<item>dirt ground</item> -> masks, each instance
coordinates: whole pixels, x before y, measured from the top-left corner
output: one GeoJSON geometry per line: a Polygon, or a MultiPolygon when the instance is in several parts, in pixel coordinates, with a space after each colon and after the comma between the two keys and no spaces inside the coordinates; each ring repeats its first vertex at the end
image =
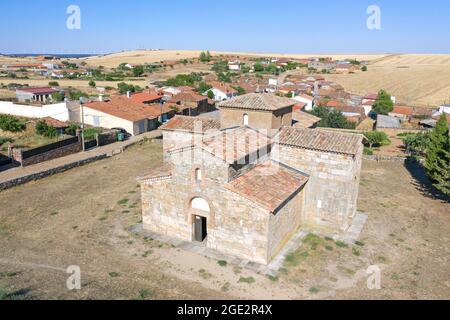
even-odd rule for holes
{"type": "Polygon", "coordinates": [[[278,277],[271,278],[234,267],[225,261],[219,262],[183,251],[153,240],[134,236],[127,231],[129,227],[141,221],[139,188],[134,178],[162,164],[161,143],[153,141],[133,147],[121,155],[5,191],[0,193],[0,284],[9,292],[31,299],[251,299],[376,299],[450,299],[450,271],[448,267],[450,252],[450,204],[426,196],[418,183],[422,180],[421,174],[400,164],[365,162],[362,175],[359,209],[369,216],[358,244],[352,247],[321,237],[309,235],[296,252],[289,255],[278,277]],[[64,271],[72,264],[81,267],[82,287],[81,291],[70,291],[65,287],[68,274],[64,271]],[[381,290],[367,290],[366,268],[375,264],[382,269],[381,290]]]}

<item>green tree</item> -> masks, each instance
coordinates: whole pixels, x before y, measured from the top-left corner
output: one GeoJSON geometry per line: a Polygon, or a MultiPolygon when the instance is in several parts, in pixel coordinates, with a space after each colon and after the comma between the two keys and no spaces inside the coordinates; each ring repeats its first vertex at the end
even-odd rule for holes
{"type": "Polygon", "coordinates": [[[44,121],[38,121],[35,127],[35,130],[36,134],[49,138],[53,138],[57,136],[58,136],[58,132],[56,128],[50,125],[49,125],[44,121]]]}
{"type": "Polygon", "coordinates": [[[450,195],[450,150],[449,131],[446,114],[443,113],[430,135],[430,141],[427,149],[427,153],[425,165],[426,173],[432,184],[435,188],[446,195],[450,195]]]}
{"type": "Polygon", "coordinates": [[[56,92],[52,93],[52,100],[55,102],[60,102],[64,101],[65,95],[60,92],[56,92]]]}
{"type": "Polygon", "coordinates": [[[209,90],[207,93],[208,98],[210,99],[214,99],[215,97],[215,96],[212,90],[209,90]]]}
{"type": "Polygon", "coordinates": [[[238,95],[242,95],[246,94],[246,90],[240,86],[232,86],[233,89],[236,90],[238,95]]]}
{"type": "Polygon", "coordinates": [[[356,125],[354,122],[349,122],[341,112],[337,110],[330,110],[328,107],[320,106],[313,109],[310,113],[322,119],[317,125],[319,127],[335,128],[348,129],[355,129],[356,125]]]}
{"type": "Polygon", "coordinates": [[[0,115],[0,129],[4,131],[15,132],[19,132],[24,131],[26,127],[25,123],[18,118],[14,116],[10,115],[0,115]]]}
{"type": "Polygon", "coordinates": [[[95,88],[96,86],[96,82],[95,81],[91,79],[89,82],[89,86],[92,88],[95,88]]]}
{"type": "Polygon", "coordinates": [[[144,67],[142,66],[137,66],[132,69],[133,75],[135,77],[139,77],[143,75],[144,73],[144,67]]]}
{"type": "Polygon", "coordinates": [[[210,62],[211,60],[211,55],[209,51],[206,52],[202,51],[200,55],[199,60],[202,62],[210,62]]]}
{"type": "Polygon", "coordinates": [[[263,64],[258,62],[259,63],[255,63],[253,67],[255,72],[263,72],[265,70],[263,64]]]}
{"type": "Polygon", "coordinates": [[[379,114],[387,115],[388,113],[392,112],[394,104],[392,100],[391,95],[384,90],[380,90],[378,94],[377,100],[375,102],[373,106],[373,111],[379,114]]]}
{"type": "Polygon", "coordinates": [[[360,69],[364,72],[368,71],[368,70],[367,66],[364,66],[360,69]]]}
{"type": "Polygon", "coordinates": [[[210,85],[203,81],[198,84],[197,91],[202,94],[206,92],[212,88],[210,85]]]}
{"type": "Polygon", "coordinates": [[[51,81],[47,84],[51,87],[59,87],[59,83],[56,81],[51,81]]]}
{"type": "Polygon", "coordinates": [[[364,135],[366,138],[368,142],[368,143],[371,150],[374,146],[379,146],[386,145],[390,143],[390,141],[386,133],[379,131],[368,131],[370,132],[365,132],[364,135]]]}

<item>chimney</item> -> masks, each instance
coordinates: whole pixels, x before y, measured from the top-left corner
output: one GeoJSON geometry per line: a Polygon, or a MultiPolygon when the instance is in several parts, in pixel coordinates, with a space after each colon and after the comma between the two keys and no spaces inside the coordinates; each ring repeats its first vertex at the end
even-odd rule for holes
{"type": "Polygon", "coordinates": [[[127,91],[127,98],[130,99],[131,97],[131,91],[127,91]]]}
{"type": "Polygon", "coordinates": [[[98,100],[101,102],[103,102],[103,94],[99,94],[99,96],[98,100]]]}

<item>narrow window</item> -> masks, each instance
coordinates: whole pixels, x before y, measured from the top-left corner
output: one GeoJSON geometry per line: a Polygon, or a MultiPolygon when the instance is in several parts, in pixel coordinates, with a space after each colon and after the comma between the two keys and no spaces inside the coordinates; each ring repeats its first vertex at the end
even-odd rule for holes
{"type": "Polygon", "coordinates": [[[195,178],[196,182],[198,182],[202,181],[202,173],[201,169],[197,168],[195,171],[195,178]]]}
{"type": "Polygon", "coordinates": [[[244,126],[248,126],[249,124],[249,118],[248,114],[244,114],[243,117],[243,124],[244,126]]]}

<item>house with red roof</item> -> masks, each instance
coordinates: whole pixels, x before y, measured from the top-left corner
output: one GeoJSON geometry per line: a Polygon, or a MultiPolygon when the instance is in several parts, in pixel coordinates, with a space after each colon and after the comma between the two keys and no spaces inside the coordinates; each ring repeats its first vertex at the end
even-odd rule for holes
{"type": "Polygon", "coordinates": [[[109,128],[107,129],[120,128],[125,129],[130,135],[137,135],[156,129],[160,123],[171,118],[174,114],[174,110],[167,105],[159,104],[147,105],[133,101],[132,97],[122,96],[113,96],[107,99],[100,97],[98,101],[91,101],[83,105],[84,123],[95,127],[109,128]]]}
{"type": "Polygon", "coordinates": [[[49,87],[24,87],[16,89],[16,97],[19,102],[33,102],[46,103],[52,101],[52,94],[60,91],[49,87]]]}

